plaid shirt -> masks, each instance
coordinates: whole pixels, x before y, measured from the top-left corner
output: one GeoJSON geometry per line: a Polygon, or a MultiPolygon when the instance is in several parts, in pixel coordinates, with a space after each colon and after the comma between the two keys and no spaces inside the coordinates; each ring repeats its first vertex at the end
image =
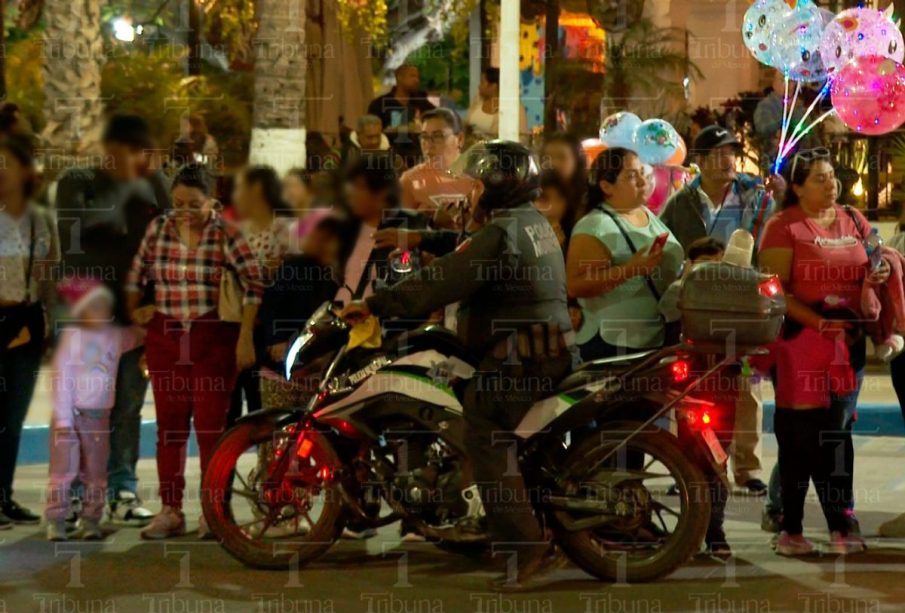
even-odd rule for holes
{"type": "Polygon", "coordinates": [[[159,216],[150,223],[132,265],[127,284],[128,291],[140,291],[149,283],[153,283],[156,308],[166,315],[182,321],[189,321],[216,310],[218,306],[220,283],[224,269],[228,267],[235,271],[245,292],[243,304],[259,304],[264,290],[262,267],[239,229],[214,212],[204,228],[198,245],[193,249],[186,247],[178,237],[178,229],[172,218],[166,215],[159,216]]]}

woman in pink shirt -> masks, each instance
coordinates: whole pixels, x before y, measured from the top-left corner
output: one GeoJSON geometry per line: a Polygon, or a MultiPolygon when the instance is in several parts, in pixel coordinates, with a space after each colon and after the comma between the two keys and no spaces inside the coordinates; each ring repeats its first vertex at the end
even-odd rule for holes
{"type": "MultiPolygon", "coordinates": [[[[791,343],[804,327],[829,338],[844,339],[848,349],[848,365],[855,371],[858,384],[853,393],[831,394],[828,408],[821,402],[800,401],[775,408],[775,431],[779,447],[779,477],[774,469],[766,511],[781,521],[782,529],[776,553],[801,556],[814,548],[802,535],[801,518],[809,481],[813,478],[821,499],[831,534],[831,549],[840,554],[864,549],[852,511],[854,454],[851,432],[866,353],[863,334],[858,328],[861,287],[868,273],[868,260],[863,241],[871,227],[860,211],[837,204],[838,186],[828,149],[818,149],[797,153],[790,163],[784,208],[766,223],[758,260],[765,270],[779,275],[787,294],[788,312],[785,336],[791,343]],[[842,453],[843,471],[833,470],[839,449],[842,453]],[[780,481],[782,487],[781,508],[776,490],[780,481]]],[[[821,385],[827,371],[816,364],[802,351],[776,375],[798,387],[821,385]]],[[[889,277],[888,267],[872,274],[869,282],[882,283],[889,277]]]]}

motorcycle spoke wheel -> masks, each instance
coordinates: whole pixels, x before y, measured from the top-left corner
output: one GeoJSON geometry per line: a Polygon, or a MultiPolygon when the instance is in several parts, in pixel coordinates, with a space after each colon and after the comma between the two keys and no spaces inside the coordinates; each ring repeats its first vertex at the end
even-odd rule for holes
{"type": "Polygon", "coordinates": [[[599,502],[606,501],[610,510],[606,513],[591,510],[557,511],[565,527],[569,522],[593,520],[596,514],[605,524],[569,531],[563,528],[558,531],[562,547],[584,570],[603,579],[629,582],[651,580],[667,574],[684,562],[699,549],[709,520],[710,501],[706,491],[706,480],[701,471],[682,451],[674,437],[661,431],[642,432],[624,444],[616,431],[581,445],[570,454],[564,470],[571,478],[565,492],[565,496],[599,502]],[[673,484],[678,490],[678,496],[668,493],[673,484]]]}
{"type": "Polygon", "coordinates": [[[341,499],[331,480],[339,468],[339,460],[329,443],[317,432],[308,433],[303,453],[288,459],[280,479],[274,484],[270,479],[280,455],[275,453],[272,441],[286,439],[253,424],[240,424],[225,435],[218,444],[203,479],[204,511],[213,532],[232,555],[251,566],[265,568],[284,568],[290,565],[303,564],[320,555],[334,543],[341,520],[341,499]]]}

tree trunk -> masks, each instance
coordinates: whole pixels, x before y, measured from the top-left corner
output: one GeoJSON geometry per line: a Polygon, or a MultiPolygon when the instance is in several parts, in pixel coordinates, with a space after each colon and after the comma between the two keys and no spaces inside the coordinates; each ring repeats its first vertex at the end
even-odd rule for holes
{"type": "Polygon", "coordinates": [[[5,70],[6,50],[5,27],[5,20],[6,4],[5,0],[0,0],[0,100],[5,100],[7,95],[5,70]]]}
{"type": "Polygon", "coordinates": [[[101,30],[101,3],[96,0],[46,0],[44,13],[46,26],[43,36],[44,52],[43,73],[44,77],[46,126],[42,135],[50,149],[62,155],[93,153],[99,149],[104,107],[101,97],[101,72],[105,60],[101,30]]]}
{"type": "Polygon", "coordinates": [[[259,25],[255,42],[255,74],[253,122],[250,150],[250,163],[271,164],[280,174],[293,167],[305,166],[305,73],[307,64],[305,42],[305,13],[301,0],[258,0],[257,8],[259,25]]]}

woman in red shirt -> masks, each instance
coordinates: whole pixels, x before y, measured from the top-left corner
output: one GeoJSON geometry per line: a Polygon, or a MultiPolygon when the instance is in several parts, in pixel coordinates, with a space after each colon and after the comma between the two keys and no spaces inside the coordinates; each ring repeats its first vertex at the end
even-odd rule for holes
{"type": "MultiPolygon", "coordinates": [[[[204,167],[192,164],[183,168],[174,178],[172,187],[173,211],[152,221],[132,264],[127,293],[128,309],[136,323],[147,326],[146,353],[156,407],[158,431],[157,461],[162,509],[142,532],[142,538],[160,539],[185,533],[185,519],[181,510],[185,486],[184,469],[190,422],[194,422],[203,474],[215,443],[224,430],[237,372],[254,364],[253,326],[264,287],[260,263],[238,228],[223,219],[214,208],[215,201],[210,197],[212,182],[204,167]],[[241,323],[221,320],[218,311],[222,276],[229,270],[234,271],[244,292],[241,323]],[[154,304],[138,308],[144,288],[153,285],[154,304]]],[[[207,537],[208,531],[202,516],[198,535],[207,537]]]]}
{"type": "MultiPolygon", "coordinates": [[[[858,384],[853,394],[829,394],[829,405],[809,400],[777,398],[774,428],[779,446],[779,479],[771,478],[772,490],[766,511],[781,516],[782,531],[776,551],[787,556],[809,553],[814,547],[802,536],[803,505],[809,481],[814,480],[831,533],[831,549],[840,554],[864,549],[853,515],[853,448],[851,432],[865,358],[864,338],[854,323],[859,317],[861,287],[868,272],[868,260],[863,241],[871,227],[860,211],[837,204],[838,186],[828,149],[818,149],[798,153],[791,161],[784,209],[766,223],[758,259],[764,270],[779,275],[787,294],[788,314],[785,336],[791,339],[805,327],[829,338],[845,339],[848,350],[843,358],[855,372],[858,384]],[[778,509],[775,486],[779,480],[782,488],[782,508],[778,509]],[[842,470],[835,470],[838,449],[842,448],[842,470]]],[[[801,352],[777,376],[799,388],[826,385],[826,368],[813,363],[807,352],[801,352]]],[[[882,284],[889,276],[888,268],[873,274],[870,281],[882,284]]]]}

